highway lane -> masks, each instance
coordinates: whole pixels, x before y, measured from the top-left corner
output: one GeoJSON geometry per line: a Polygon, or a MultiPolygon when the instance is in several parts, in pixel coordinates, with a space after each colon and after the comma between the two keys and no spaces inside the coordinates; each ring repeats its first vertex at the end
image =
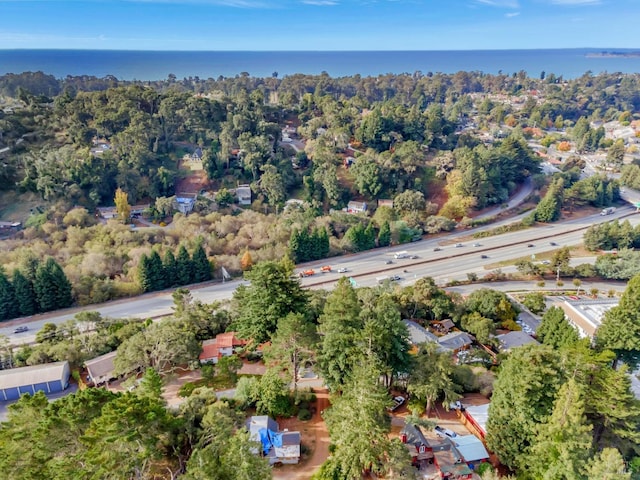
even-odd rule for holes
{"type": "MultiPolygon", "coordinates": [[[[581,244],[584,230],[593,224],[609,221],[626,216],[634,226],[640,222],[640,216],[632,213],[636,210],[629,207],[621,207],[612,215],[602,216],[598,214],[570,220],[562,223],[541,226],[521,231],[475,240],[470,237],[473,232],[495,228],[490,226],[464,232],[383,249],[377,249],[357,254],[331,258],[321,262],[316,262],[297,269],[313,267],[319,273],[321,265],[332,265],[333,273],[318,274],[302,279],[303,286],[314,288],[330,288],[342,275],[351,276],[361,286],[377,285],[376,276],[397,275],[401,277],[401,284],[408,284],[423,276],[431,276],[440,284],[453,280],[467,279],[467,273],[474,272],[481,278],[487,271],[487,267],[501,261],[552,251],[560,246],[581,244]],[[417,255],[419,259],[393,259],[393,253],[406,250],[410,255],[417,255]],[[347,268],[347,274],[336,273],[337,268],[347,268]],[[463,247],[455,247],[455,243],[462,243],[463,247]],[[386,260],[391,260],[394,264],[387,265],[386,260]],[[475,242],[481,246],[474,247],[475,242]],[[481,255],[489,257],[484,260],[481,255]],[[535,246],[526,247],[529,243],[535,246]],[[549,243],[557,243],[557,247],[549,243]],[[434,251],[437,246],[440,250],[434,251]]],[[[46,323],[61,323],[72,318],[80,311],[99,311],[104,317],[122,318],[126,317],[151,318],[171,314],[173,305],[172,290],[112,302],[61,311],[8,322],[0,330],[0,335],[6,335],[14,345],[33,342],[37,331],[46,323]],[[17,334],[13,333],[16,325],[28,325],[29,331],[17,334]]],[[[190,287],[193,297],[206,303],[228,299],[242,281],[232,281],[224,284],[220,283],[190,287]]]]}

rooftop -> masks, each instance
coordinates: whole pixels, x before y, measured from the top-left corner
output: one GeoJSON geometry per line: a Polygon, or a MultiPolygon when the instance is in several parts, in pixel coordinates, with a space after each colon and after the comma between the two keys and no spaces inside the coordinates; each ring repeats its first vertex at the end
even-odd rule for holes
{"type": "Polygon", "coordinates": [[[53,363],[16,368],[5,370],[0,370],[0,389],[14,388],[25,385],[30,385],[52,381],[57,381],[64,377],[66,371],[68,371],[68,361],[62,361],[53,363]]]}
{"type": "Polygon", "coordinates": [[[581,300],[583,299],[575,300],[567,298],[557,304],[564,310],[568,318],[578,329],[582,337],[589,336],[593,336],[602,323],[605,313],[612,308],[618,305],[620,299],[616,298],[611,299],[581,300]]]}
{"type": "Polygon", "coordinates": [[[528,344],[534,343],[539,344],[536,340],[529,335],[524,332],[520,331],[513,331],[508,333],[496,336],[498,340],[499,340],[503,350],[507,351],[514,348],[528,344]]]}

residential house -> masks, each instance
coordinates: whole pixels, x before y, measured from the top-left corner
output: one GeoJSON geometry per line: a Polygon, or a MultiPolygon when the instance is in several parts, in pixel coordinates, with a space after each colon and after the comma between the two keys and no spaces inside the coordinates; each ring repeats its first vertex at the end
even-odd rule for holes
{"type": "MultiPolygon", "coordinates": [[[[249,432],[251,440],[258,442],[262,445],[262,450],[260,453],[266,457],[271,465],[278,463],[289,464],[298,464],[300,457],[300,451],[301,437],[300,432],[291,432],[287,430],[281,431],[277,422],[264,414],[263,416],[253,416],[247,421],[246,426],[249,432]]],[[[254,453],[258,453],[257,449],[254,453]]]]}
{"type": "Polygon", "coordinates": [[[114,373],[114,362],[117,352],[114,351],[84,362],[88,372],[88,380],[95,385],[106,383],[115,378],[114,373]]]}
{"type": "Polygon", "coordinates": [[[378,208],[381,207],[385,206],[386,207],[393,208],[394,204],[393,200],[391,199],[380,199],[376,202],[378,202],[378,208]]]}
{"type": "Polygon", "coordinates": [[[452,351],[453,353],[457,353],[468,348],[472,344],[474,340],[472,336],[465,332],[459,331],[455,331],[443,336],[438,338],[438,342],[441,347],[446,350],[452,351]]]}
{"type": "Polygon", "coordinates": [[[407,328],[409,333],[409,341],[412,346],[417,346],[424,343],[438,343],[438,337],[414,321],[410,320],[403,320],[403,321],[407,328]]]}
{"type": "Polygon", "coordinates": [[[175,199],[174,206],[181,214],[187,215],[193,211],[197,198],[197,194],[185,193],[179,193],[181,194],[176,194],[175,199]]]}
{"type": "Polygon", "coordinates": [[[419,426],[406,423],[400,433],[400,439],[403,444],[405,444],[412,458],[412,464],[420,468],[433,463],[433,451],[428,441],[422,432],[419,426]]]}
{"type": "Polygon", "coordinates": [[[367,211],[367,202],[353,201],[348,202],[348,203],[346,211],[349,213],[363,213],[367,211]]]}
{"type": "Polygon", "coordinates": [[[464,480],[473,478],[473,473],[458,451],[455,447],[450,438],[440,438],[436,439],[430,439],[430,443],[434,457],[434,463],[439,471],[441,479],[454,480],[464,480]]]}
{"type": "Polygon", "coordinates": [[[250,186],[245,184],[246,185],[238,185],[235,191],[236,196],[238,200],[239,205],[251,205],[252,199],[252,194],[250,186]]]}
{"type": "Polygon", "coordinates": [[[220,358],[233,355],[236,348],[246,345],[247,341],[236,337],[234,332],[219,333],[214,339],[205,340],[202,345],[203,350],[199,357],[200,362],[205,363],[217,363],[220,358]]]}
{"type": "Polygon", "coordinates": [[[12,222],[0,221],[0,232],[15,231],[19,230],[21,226],[21,222],[12,222]]]}
{"type": "Polygon", "coordinates": [[[514,348],[532,343],[539,344],[536,340],[529,335],[522,331],[513,331],[508,333],[496,336],[500,343],[501,350],[507,352],[514,348]]]}

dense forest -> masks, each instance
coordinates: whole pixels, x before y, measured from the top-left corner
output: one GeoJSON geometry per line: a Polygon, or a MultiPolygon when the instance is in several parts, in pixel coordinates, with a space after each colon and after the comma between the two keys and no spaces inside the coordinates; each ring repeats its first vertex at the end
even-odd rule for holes
{"type": "Polygon", "coordinates": [[[99,302],[164,287],[163,281],[149,287],[146,259],[157,256],[167,261],[182,247],[191,255],[201,246],[213,270],[197,278],[218,277],[217,266],[240,274],[242,256],[249,251],[253,261],[276,259],[286,255],[298,262],[410,241],[429,234],[475,224],[472,217],[480,209],[503,204],[528,178],[535,185],[532,201],[541,200],[527,223],[557,221],[564,210],[606,206],[618,200],[619,183],[602,175],[581,178],[581,153],[602,153],[604,170],[624,166],[621,181],[633,186],[638,166],[628,161],[636,146],[607,138],[602,122],[614,121],[629,126],[640,101],[637,75],[604,74],[567,80],[549,74],[543,79],[529,78],[522,72],[512,76],[465,72],[450,75],[426,73],[336,78],[327,75],[256,78],[243,74],[233,78],[165,80],[154,82],[125,82],[115,78],[69,77],[60,79],[38,72],[0,76],[0,147],[5,146],[0,171],[0,191],[7,206],[0,217],[22,222],[24,229],[1,243],[0,257],[7,285],[17,273],[30,278],[25,268],[29,258],[53,257],[72,285],[72,300],[79,304],[99,302]],[[176,212],[175,195],[192,174],[180,162],[198,150],[204,173],[193,212],[186,216],[176,212]],[[117,221],[96,219],[96,207],[116,204],[116,191],[124,192],[127,203],[149,205],[141,216],[149,222],[131,230],[129,210],[121,210],[117,221]],[[541,154],[550,157],[569,148],[574,152],[551,177],[540,173],[541,154]],[[254,201],[250,207],[240,207],[232,191],[240,184],[250,184],[254,201]],[[341,212],[352,199],[368,203],[368,215],[341,212]],[[376,208],[378,201],[387,199],[394,205],[376,208]],[[531,142],[538,142],[544,152],[532,149],[531,142]],[[30,206],[19,216],[16,205],[30,206]],[[299,202],[284,206],[289,198],[299,202]]]}

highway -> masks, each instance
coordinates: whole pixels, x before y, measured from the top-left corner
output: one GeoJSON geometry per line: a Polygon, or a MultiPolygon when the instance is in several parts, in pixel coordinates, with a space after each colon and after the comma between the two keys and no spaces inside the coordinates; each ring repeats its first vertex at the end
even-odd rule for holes
{"type": "MultiPolygon", "coordinates": [[[[635,208],[626,206],[617,209],[614,214],[603,216],[598,214],[554,224],[539,226],[524,230],[476,240],[471,237],[474,232],[495,228],[495,224],[476,229],[428,239],[408,244],[333,258],[300,266],[295,272],[312,268],[318,273],[301,280],[302,285],[309,288],[331,288],[342,275],[352,277],[359,286],[372,286],[377,284],[376,276],[399,275],[401,285],[409,285],[424,276],[432,276],[439,285],[452,280],[466,280],[468,273],[477,273],[480,278],[487,273],[490,266],[506,260],[536,255],[555,250],[561,246],[581,244],[584,231],[591,225],[625,217],[634,225],[640,224],[640,214],[634,214],[635,208]],[[405,251],[418,259],[394,259],[394,252],[405,251]],[[331,265],[332,273],[320,273],[321,265],[331,265]],[[335,271],[340,268],[347,268],[347,273],[340,274],[335,271]],[[394,263],[387,264],[388,259],[394,263]]],[[[65,310],[6,322],[0,330],[0,335],[7,335],[12,345],[31,343],[35,340],[35,334],[46,323],[61,323],[72,318],[80,311],[99,311],[104,317],[123,318],[153,318],[171,314],[173,304],[172,291],[165,291],[107,303],[65,310]],[[16,334],[14,330],[18,324],[30,327],[28,331],[16,334]]],[[[207,303],[229,299],[238,285],[246,282],[238,280],[229,282],[190,287],[194,299],[207,303]]]]}

